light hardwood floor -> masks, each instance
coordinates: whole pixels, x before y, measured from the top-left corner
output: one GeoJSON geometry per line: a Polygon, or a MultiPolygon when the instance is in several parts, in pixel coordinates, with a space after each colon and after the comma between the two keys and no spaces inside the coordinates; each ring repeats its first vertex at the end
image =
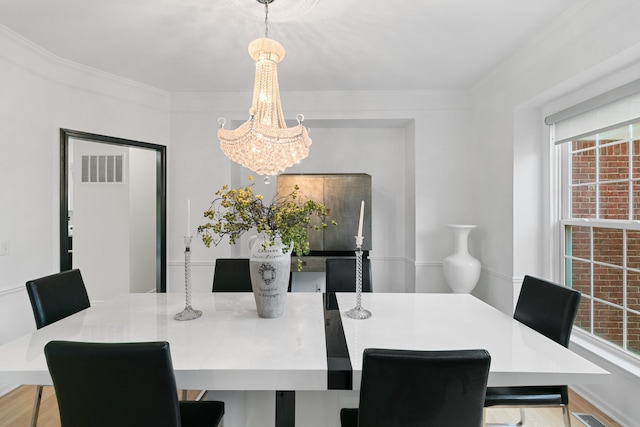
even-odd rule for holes
{"type": "MultiPolygon", "coordinates": [[[[0,427],[18,427],[29,426],[35,393],[35,386],[22,386],[0,398],[0,427]]],[[[44,387],[42,402],[38,422],[38,427],[60,427],[60,422],[55,394],[52,387],[44,387]]],[[[561,409],[526,409],[526,427],[563,427],[561,409]]],[[[570,412],[589,413],[595,416],[608,427],[619,427],[620,425],[614,422],[578,395],[572,392],[570,396],[570,412]]],[[[516,422],[519,418],[519,409],[490,408],[486,411],[486,422],[516,422]]],[[[572,416],[572,427],[583,427],[582,423],[572,416]]],[[[189,391],[187,399],[195,399],[198,394],[198,391],[189,391]]]]}
{"type": "MultiPolygon", "coordinates": [[[[564,426],[561,408],[538,409],[528,408],[525,411],[525,427],[560,427],[564,426]]],[[[570,390],[569,398],[570,406],[570,413],[585,413],[593,415],[607,427],[620,427],[620,425],[601,412],[579,395],[570,390]]],[[[485,421],[491,423],[516,423],[519,419],[520,413],[519,409],[499,408],[488,408],[486,411],[485,421]]],[[[571,420],[572,427],[584,427],[584,424],[572,415],[571,420]]]]}

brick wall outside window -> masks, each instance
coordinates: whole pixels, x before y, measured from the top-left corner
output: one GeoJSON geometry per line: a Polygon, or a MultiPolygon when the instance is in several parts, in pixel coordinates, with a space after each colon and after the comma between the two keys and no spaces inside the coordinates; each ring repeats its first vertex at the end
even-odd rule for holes
{"type": "Polygon", "coordinates": [[[640,220],[640,140],[633,141],[632,151],[634,155],[630,159],[628,139],[598,141],[594,138],[572,142],[571,163],[571,186],[570,203],[572,219],[598,219],[597,225],[565,225],[565,231],[567,283],[584,294],[582,299],[575,325],[634,353],[640,354],[640,231],[627,228],[624,223],[640,220]],[[607,228],[607,220],[616,222],[607,228]],[[627,335],[625,340],[624,330],[625,319],[627,335]]]}

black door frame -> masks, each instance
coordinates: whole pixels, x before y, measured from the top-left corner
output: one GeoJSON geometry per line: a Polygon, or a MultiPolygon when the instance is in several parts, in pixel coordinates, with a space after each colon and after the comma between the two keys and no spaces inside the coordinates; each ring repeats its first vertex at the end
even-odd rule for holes
{"type": "Polygon", "coordinates": [[[60,128],[60,271],[70,270],[72,266],[68,236],[68,220],[69,216],[68,205],[69,195],[68,158],[69,154],[68,145],[70,138],[122,146],[150,149],[156,151],[156,180],[157,184],[156,195],[156,292],[166,292],[166,164],[166,146],[90,133],[60,128]]]}

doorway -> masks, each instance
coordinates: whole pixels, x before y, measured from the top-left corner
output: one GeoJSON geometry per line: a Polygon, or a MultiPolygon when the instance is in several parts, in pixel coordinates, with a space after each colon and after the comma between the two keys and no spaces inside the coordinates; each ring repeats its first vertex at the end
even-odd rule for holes
{"type": "Polygon", "coordinates": [[[60,271],[79,268],[82,272],[91,300],[103,300],[122,292],[166,292],[166,146],[65,129],[60,129],[60,271]]]}

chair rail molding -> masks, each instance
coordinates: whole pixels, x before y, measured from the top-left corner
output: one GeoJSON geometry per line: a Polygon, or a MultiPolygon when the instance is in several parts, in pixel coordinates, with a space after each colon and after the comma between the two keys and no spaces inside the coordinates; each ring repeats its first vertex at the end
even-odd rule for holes
{"type": "Polygon", "coordinates": [[[0,298],[5,296],[8,295],[19,292],[26,292],[26,289],[23,283],[19,285],[13,285],[9,287],[0,290],[0,298]]]}

